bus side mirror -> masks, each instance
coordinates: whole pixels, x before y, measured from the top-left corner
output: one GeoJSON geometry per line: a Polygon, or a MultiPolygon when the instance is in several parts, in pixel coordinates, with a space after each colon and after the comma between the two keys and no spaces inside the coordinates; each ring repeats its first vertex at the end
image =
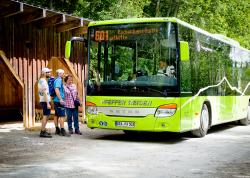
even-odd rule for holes
{"type": "Polygon", "coordinates": [[[84,43],[87,48],[87,39],[84,39],[84,37],[72,37],[71,40],[66,42],[65,49],[65,58],[69,59],[71,54],[72,45],[74,41],[79,42],[84,42],[84,43]]]}
{"type": "Polygon", "coordinates": [[[67,41],[65,47],[65,58],[68,59],[70,58],[71,52],[71,41],[67,41]]]}
{"type": "Polygon", "coordinates": [[[183,61],[188,61],[189,59],[189,46],[188,42],[184,41],[180,41],[180,60],[183,61]]]}

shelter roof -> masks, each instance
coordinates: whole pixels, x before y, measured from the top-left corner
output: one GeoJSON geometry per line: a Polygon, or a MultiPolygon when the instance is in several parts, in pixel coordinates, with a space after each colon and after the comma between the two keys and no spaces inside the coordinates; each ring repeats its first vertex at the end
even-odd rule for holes
{"type": "Polygon", "coordinates": [[[83,18],[64,13],[59,12],[52,10],[31,5],[26,3],[21,2],[12,0],[1,0],[0,3],[0,22],[2,18],[14,17],[16,21],[17,22],[21,24],[27,24],[31,23],[40,28],[45,28],[53,26],[55,27],[57,32],[63,32],[71,30],[75,30],[75,34],[83,34],[87,33],[87,27],[89,23],[92,20],[85,18],[83,18]]]}

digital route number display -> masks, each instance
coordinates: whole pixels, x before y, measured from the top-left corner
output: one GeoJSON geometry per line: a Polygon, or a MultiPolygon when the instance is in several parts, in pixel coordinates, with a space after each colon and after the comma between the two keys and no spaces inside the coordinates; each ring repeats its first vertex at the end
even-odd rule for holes
{"type": "Polygon", "coordinates": [[[149,28],[150,27],[144,27],[146,28],[134,29],[122,29],[102,30],[96,29],[94,33],[94,40],[97,41],[112,41],[123,40],[127,40],[138,37],[139,36],[155,34],[157,34],[161,31],[160,28],[153,27],[149,28]]]}

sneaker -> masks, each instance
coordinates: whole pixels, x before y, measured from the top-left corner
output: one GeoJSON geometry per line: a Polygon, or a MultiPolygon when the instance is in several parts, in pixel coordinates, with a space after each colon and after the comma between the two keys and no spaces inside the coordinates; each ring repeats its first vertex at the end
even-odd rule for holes
{"type": "Polygon", "coordinates": [[[81,135],[83,134],[79,131],[81,130],[75,130],[75,134],[81,135]]]}
{"type": "Polygon", "coordinates": [[[60,131],[59,127],[56,127],[55,135],[56,133],[56,135],[60,135],[60,131]]]}
{"type": "Polygon", "coordinates": [[[47,132],[47,130],[45,130],[46,134],[50,135],[51,137],[51,133],[47,132]]]}
{"type": "Polygon", "coordinates": [[[70,137],[71,135],[66,132],[64,128],[61,128],[61,132],[60,135],[63,136],[70,137]]]}
{"type": "Polygon", "coordinates": [[[51,135],[51,133],[47,132],[47,130],[44,131],[49,135],[51,135]]]}
{"type": "Polygon", "coordinates": [[[71,129],[69,129],[69,134],[73,134],[73,130],[71,129]]]}
{"type": "Polygon", "coordinates": [[[52,138],[51,134],[50,136],[49,133],[45,131],[41,131],[40,133],[40,137],[48,138],[52,138]]]}

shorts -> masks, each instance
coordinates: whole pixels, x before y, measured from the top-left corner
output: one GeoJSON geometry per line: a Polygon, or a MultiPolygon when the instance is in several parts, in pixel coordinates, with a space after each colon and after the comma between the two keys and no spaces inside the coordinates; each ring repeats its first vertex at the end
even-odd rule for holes
{"type": "Polygon", "coordinates": [[[65,109],[64,105],[62,105],[58,102],[54,102],[55,114],[55,116],[61,117],[65,117],[65,109]]]}
{"type": "Polygon", "coordinates": [[[47,107],[47,103],[45,102],[40,102],[40,104],[43,110],[43,115],[45,116],[49,116],[51,113],[51,109],[48,109],[47,107]]]}

